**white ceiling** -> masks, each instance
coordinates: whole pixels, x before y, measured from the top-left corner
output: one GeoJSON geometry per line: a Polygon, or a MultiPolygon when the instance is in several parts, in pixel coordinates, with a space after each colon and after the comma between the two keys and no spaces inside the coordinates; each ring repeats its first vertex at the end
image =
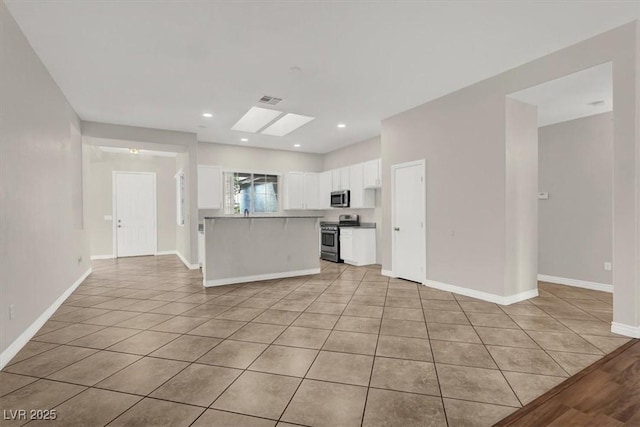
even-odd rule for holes
{"type": "Polygon", "coordinates": [[[633,20],[640,18],[640,1],[580,1],[564,2],[500,1],[327,2],[245,1],[139,1],[33,0],[29,1],[7,0],[8,8],[80,117],[87,120],[195,132],[201,141],[290,149],[298,142],[302,151],[323,153],[379,134],[382,119],[633,20]],[[230,128],[248,110],[263,94],[285,99],[274,108],[317,118],[285,137],[238,133],[230,128]],[[215,117],[205,120],[200,114],[211,111],[215,117]],[[348,124],[344,130],[335,127],[341,122],[348,124]],[[250,138],[248,143],[239,142],[242,137],[250,138]]]}
{"type": "Polygon", "coordinates": [[[606,63],[541,84],[509,95],[511,97],[538,107],[538,127],[611,111],[613,107],[612,80],[612,68],[611,63],[606,63]],[[604,101],[595,105],[590,103],[604,101]]]}

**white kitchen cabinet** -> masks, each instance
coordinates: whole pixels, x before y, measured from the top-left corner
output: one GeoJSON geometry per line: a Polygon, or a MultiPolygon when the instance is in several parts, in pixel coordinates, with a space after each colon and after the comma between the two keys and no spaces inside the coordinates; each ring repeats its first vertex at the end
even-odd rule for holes
{"type": "Polygon", "coordinates": [[[318,195],[318,209],[331,209],[331,202],[330,198],[332,190],[332,171],[327,171],[319,174],[318,195]]]}
{"type": "Polygon", "coordinates": [[[222,168],[218,166],[198,165],[198,209],[222,209],[222,168]]]}
{"type": "Polygon", "coordinates": [[[332,170],[332,191],[350,190],[350,179],[349,181],[350,176],[349,167],[345,167],[332,170]]]}
{"type": "Polygon", "coordinates": [[[284,210],[291,210],[319,209],[318,204],[318,174],[314,173],[294,172],[288,172],[284,178],[284,210]]]}
{"type": "Polygon", "coordinates": [[[358,266],[376,264],[376,233],[374,228],[344,227],[340,227],[340,257],[346,263],[358,266]]]}
{"type": "Polygon", "coordinates": [[[363,181],[365,189],[372,189],[381,188],[381,159],[376,159],[363,163],[364,172],[364,176],[363,181]]]}
{"type": "Polygon", "coordinates": [[[365,189],[364,184],[364,163],[349,166],[350,201],[350,208],[356,209],[367,208],[375,208],[375,190],[371,189],[365,189]]]}

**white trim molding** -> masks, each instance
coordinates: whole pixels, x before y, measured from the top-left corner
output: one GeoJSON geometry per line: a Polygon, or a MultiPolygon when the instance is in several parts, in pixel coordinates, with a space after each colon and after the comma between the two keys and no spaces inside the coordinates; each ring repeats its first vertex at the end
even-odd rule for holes
{"type": "Polygon", "coordinates": [[[159,251],[155,253],[155,256],[172,255],[176,255],[178,254],[176,250],[171,250],[167,251],[159,251]]]}
{"type": "Polygon", "coordinates": [[[540,274],[538,274],[538,281],[542,281],[551,283],[564,285],[582,288],[586,289],[606,292],[613,293],[613,285],[574,279],[560,277],[540,274]]]}
{"type": "Polygon", "coordinates": [[[632,326],[623,324],[616,322],[611,322],[611,332],[633,338],[640,338],[640,325],[636,326],[632,326]]]}
{"type": "Polygon", "coordinates": [[[393,278],[397,278],[396,277],[391,270],[389,270],[381,269],[381,275],[393,278]]]}
{"type": "Polygon", "coordinates": [[[89,268],[66,290],[19,336],[0,354],[0,369],[3,369],[28,342],[49,319],[62,304],[90,274],[93,270],[89,268]]]}
{"type": "Polygon", "coordinates": [[[203,280],[203,284],[205,287],[209,287],[256,281],[284,278],[307,275],[318,274],[322,271],[319,267],[312,269],[293,271],[274,273],[261,274],[257,275],[240,277],[234,277],[221,279],[203,280]]]}
{"type": "Polygon", "coordinates": [[[188,269],[192,270],[196,270],[200,268],[200,264],[190,264],[186,258],[180,252],[176,251],[168,251],[166,252],[170,252],[178,257],[188,269]]]}
{"type": "Polygon", "coordinates": [[[449,284],[444,283],[431,280],[426,280],[423,284],[426,286],[441,290],[458,294],[502,305],[508,305],[526,300],[538,296],[538,288],[507,296],[502,296],[449,284]]]}
{"type": "Polygon", "coordinates": [[[115,258],[114,254],[107,254],[105,255],[93,255],[89,258],[92,260],[100,260],[109,259],[113,259],[115,258]]]}

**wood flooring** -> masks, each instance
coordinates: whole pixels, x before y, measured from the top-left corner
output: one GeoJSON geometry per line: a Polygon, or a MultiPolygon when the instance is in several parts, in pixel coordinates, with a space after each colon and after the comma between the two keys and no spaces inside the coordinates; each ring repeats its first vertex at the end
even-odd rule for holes
{"type": "Polygon", "coordinates": [[[559,427],[582,426],[614,427],[623,426],[640,426],[640,340],[635,339],[629,342],[554,388],[496,424],[500,427],[512,426],[525,427],[535,427],[548,426],[559,427]]]}

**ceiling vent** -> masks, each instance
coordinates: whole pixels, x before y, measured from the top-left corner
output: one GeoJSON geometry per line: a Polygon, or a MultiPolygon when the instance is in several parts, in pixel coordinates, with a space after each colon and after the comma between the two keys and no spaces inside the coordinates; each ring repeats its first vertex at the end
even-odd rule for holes
{"type": "Polygon", "coordinates": [[[270,105],[276,105],[283,100],[281,99],[283,98],[271,97],[273,96],[263,95],[259,100],[260,103],[264,103],[270,105]]]}

